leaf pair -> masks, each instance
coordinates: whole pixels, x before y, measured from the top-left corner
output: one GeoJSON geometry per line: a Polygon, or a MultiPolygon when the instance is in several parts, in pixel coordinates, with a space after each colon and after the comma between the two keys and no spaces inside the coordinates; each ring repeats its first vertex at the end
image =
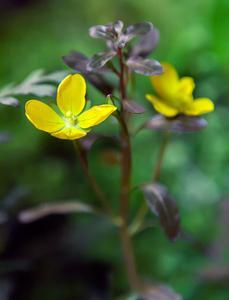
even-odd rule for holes
{"type": "Polygon", "coordinates": [[[134,24],[129,26],[125,29],[124,30],[124,25],[122,21],[118,20],[118,21],[104,25],[98,25],[94,26],[89,29],[89,35],[94,38],[101,38],[105,40],[107,44],[108,48],[116,52],[118,48],[124,48],[126,45],[126,43],[133,39],[133,38],[137,36],[141,36],[149,32],[151,28],[151,23],[147,22],[143,22],[134,24]]]}
{"type": "Polygon", "coordinates": [[[99,75],[100,71],[110,70],[104,67],[117,55],[119,50],[125,47],[127,43],[131,41],[135,37],[139,37],[139,41],[134,45],[129,47],[128,51],[125,53],[126,59],[124,62],[129,69],[134,72],[147,76],[158,75],[162,73],[162,68],[159,62],[145,58],[151,53],[158,43],[159,37],[158,29],[157,31],[150,22],[142,22],[131,25],[124,29],[124,25],[122,21],[118,20],[118,21],[104,25],[97,25],[90,28],[89,31],[90,36],[94,38],[98,38],[106,40],[107,50],[97,53],[88,59],[83,55],[77,52],[70,53],[69,55],[63,57],[64,62],[70,67],[86,76],[91,83],[104,93],[104,88],[101,88],[104,84],[107,85],[106,81],[99,75]]]}

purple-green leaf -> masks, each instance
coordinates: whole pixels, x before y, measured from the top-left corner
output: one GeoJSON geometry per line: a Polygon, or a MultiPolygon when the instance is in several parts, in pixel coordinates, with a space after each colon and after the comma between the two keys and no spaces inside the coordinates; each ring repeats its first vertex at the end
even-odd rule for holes
{"type": "Polygon", "coordinates": [[[200,117],[187,116],[183,115],[178,116],[174,118],[167,118],[161,115],[156,115],[145,123],[142,127],[143,128],[158,130],[163,130],[172,132],[183,133],[197,132],[203,129],[207,126],[207,122],[204,118],[200,117]]]}
{"type": "Polygon", "coordinates": [[[113,28],[116,34],[119,35],[120,35],[123,29],[124,24],[123,23],[121,20],[118,20],[113,23],[113,28]]]}
{"type": "Polygon", "coordinates": [[[130,41],[133,37],[138,36],[144,35],[145,34],[150,31],[152,24],[149,22],[141,22],[139,23],[138,23],[128,26],[124,32],[124,35],[127,37],[127,41],[130,41]]]}
{"type": "Polygon", "coordinates": [[[87,71],[87,64],[89,60],[88,59],[85,55],[77,51],[73,51],[66,55],[62,57],[62,58],[65,64],[69,67],[77,71],[77,72],[84,73],[87,71]]]}
{"type": "Polygon", "coordinates": [[[117,21],[113,23],[109,23],[105,25],[98,25],[94,26],[89,29],[89,35],[94,38],[101,38],[107,40],[111,40],[113,41],[117,39],[121,33],[123,28],[123,22],[119,20],[117,20],[117,21]]]}
{"type": "Polygon", "coordinates": [[[140,57],[131,57],[126,61],[126,65],[130,68],[130,70],[143,75],[148,76],[159,75],[163,72],[161,64],[157,61],[156,60],[144,59],[140,57]]]}
{"type": "Polygon", "coordinates": [[[15,98],[11,96],[7,96],[5,97],[0,97],[0,103],[4,105],[11,106],[15,106],[15,107],[19,105],[19,101],[15,98]]]}
{"type": "Polygon", "coordinates": [[[141,106],[141,105],[136,102],[132,100],[125,100],[127,99],[123,100],[123,106],[124,110],[130,113],[136,114],[140,114],[145,112],[145,108],[141,106]]]}
{"type": "Polygon", "coordinates": [[[153,27],[153,25],[152,24],[150,31],[143,35],[137,43],[131,48],[129,53],[128,55],[129,57],[134,56],[139,56],[144,58],[148,56],[156,47],[159,41],[160,33],[159,35],[159,30],[153,27]]]}
{"type": "Polygon", "coordinates": [[[162,227],[168,237],[172,240],[176,239],[180,231],[180,221],[178,209],[175,200],[171,196],[168,191],[166,187],[160,184],[156,183],[152,183],[150,184],[146,184],[142,186],[142,190],[149,208],[159,219],[162,227]]]}
{"type": "Polygon", "coordinates": [[[89,71],[93,71],[101,68],[116,55],[116,52],[114,51],[109,51],[105,52],[101,52],[94,55],[89,61],[87,65],[87,70],[89,71]]]}
{"type": "Polygon", "coordinates": [[[58,214],[82,213],[90,213],[94,212],[94,209],[90,206],[84,203],[73,201],[69,202],[65,202],[52,204],[46,204],[33,208],[21,211],[18,216],[19,221],[23,223],[28,223],[33,222],[41,218],[45,217],[49,215],[58,214]]]}
{"type": "Polygon", "coordinates": [[[139,296],[134,299],[139,300],[182,300],[182,296],[173,291],[173,289],[166,285],[162,284],[155,284],[149,285],[149,284],[144,287],[142,292],[139,296]]]}
{"type": "Polygon", "coordinates": [[[94,38],[97,38],[108,39],[108,40],[113,38],[113,32],[112,32],[110,24],[106,24],[108,25],[98,25],[94,26],[89,29],[89,35],[94,38]]]}
{"type": "Polygon", "coordinates": [[[89,59],[84,55],[79,52],[75,51],[74,51],[69,54],[63,57],[63,60],[66,65],[85,76],[88,81],[93,85],[101,92],[105,95],[111,94],[112,93],[114,88],[113,89],[112,85],[100,74],[102,70],[103,72],[103,68],[96,70],[92,72],[87,70],[87,65],[89,61],[89,59]]]}

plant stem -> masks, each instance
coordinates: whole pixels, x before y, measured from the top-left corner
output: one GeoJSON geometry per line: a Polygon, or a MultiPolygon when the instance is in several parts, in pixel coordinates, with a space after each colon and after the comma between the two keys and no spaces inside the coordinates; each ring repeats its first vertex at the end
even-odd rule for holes
{"type": "Polygon", "coordinates": [[[103,192],[100,188],[95,179],[90,173],[89,171],[87,157],[86,153],[79,142],[76,140],[74,140],[73,143],[75,149],[78,156],[84,173],[91,187],[94,191],[97,197],[97,198],[105,212],[109,215],[112,216],[113,214],[111,207],[110,207],[106,198],[103,192]]]}
{"type": "Polygon", "coordinates": [[[117,53],[119,58],[120,68],[120,90],[121,98],[123,101],[126,97],[125,81],[124,74],[124,70],[125,66],[123,62],[122,49],[120,48],[118,48],[118,52],[117,53]]]}
{"type": "Polygon", "coordinates": [[[162,166],[163,161],[165,152],[166,149],[170,138],[170,134],[169,132],[165,132],[162,140],[161,147],[160,145],[159,153],[155,169],[153,175],[153,182],[159,180],[162,166]]]}
{"type": "MultiPolygon", "coordinates": [[[[128,279],[131,289],[136,291],[140,289],[140,282],[138,277],[136,265],[130,236],[128,230],[127,221],[128,223],[128,207],[130,187],[131,171],[131,152],[130,137],[125,118],[125,112],[121,108],[119,119],[121,127],[121,131],[120,135],[121,141],[121,182],[120,205],[120,212],[121,220],[120,233],[123,250],[124,260],[126,268],[128,279]]],[[[126,97],[125,80],[124,76],[125,68],[123,61],[122,50],[118,49],[118,54],[120,66],[120,94],[122,102],[126,97]]]]}
{"type": "MultiPolygon", "coordinates": [[[[170,134],[169,132],[165,132],[160,147],[157,161],[156,166],[154,170],[153,176],[153,180],[151,181],[155,182],[159,180],[161,172],[162,165],[165,153],[168,143],[170,139],[170,134]]],[[[148,211],[148,208],[145,202],[146,201],[144,201],[139,210],[138,213],[130,227],[130,231],[132,234],[132,235],[137,232],[140,227],[141,227],[145,217],[148,211]]]]}
{"type": "Polygon", "coordinates": [[[120,210],[121,217],[125,220],[127,220],[128,216],[128,209],[129,195],[130,189],[131,167],[131,150],[129,133],[124,119],[123,115],[121,115],[119,121],[120,119],[121,131],[121,152],[122,150],[121,157],[121,189],[120,202],[120,206],[121,212],[120,210]]]}
{"type": "Polygon", "coordinates": [[[116,68],[110,60],[109,64],[109,68],[113,71],[113,73],[119,77],[120,77],[120,73],[116,68]]]}
{"type": "Polygon", "coordinates": [[[126,222],[123,219],[120,228],[120,234],[122,245],[123,251],[124,261],[126,268],[127,275],[129,283],[130,286],[133,291],[139,291],[141,288],[139,279],[136,267],[135,257],[134,256],[132,243],[131,239],[126,222]]]}

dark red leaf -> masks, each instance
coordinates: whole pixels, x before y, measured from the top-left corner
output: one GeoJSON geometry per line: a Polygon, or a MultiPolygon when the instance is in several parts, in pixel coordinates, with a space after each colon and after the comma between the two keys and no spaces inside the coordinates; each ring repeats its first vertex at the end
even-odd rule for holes
{"type": "Polygon", "coordinates": [[[104,77],[101,73],[100,71],[104,71],[102,70],[104,69],[96,70],[96,72],[88,72],[87,67],[89,60],[87,57],[79,52],[73,51],[68,55],[64,56],[63,59],[64,63],[71,68],[85,76],[88,81],[93,85],[101,92],[105,95],[110,94],[112,93],[114,88],[113,87],[104,77]]]}
{"type": "Polygon", "coordinates": [[[150,209],[159,219],[162,227],[169,238],[172,240],[176,239],[180,231],[180,221],[178,209],[176,203],[169,193],[166,187],[160,184],[156,183],[148,184],[142,186],[142,190],[145,196],[145,198],[150,209]]]}

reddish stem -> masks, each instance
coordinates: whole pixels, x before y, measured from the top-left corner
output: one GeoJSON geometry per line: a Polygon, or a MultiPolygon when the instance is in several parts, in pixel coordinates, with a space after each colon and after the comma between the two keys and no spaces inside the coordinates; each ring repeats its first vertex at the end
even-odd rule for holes
{"type": "MultiPolygon", "coordinates": [[[[133,250],[131,239],[129,234],[127,222],[128,222],[128,207],[130,186],[131,172],[131,152],[130,137],[127,126],[125,118],[125,113],[122,108],[119,119],[121,127],[121,172],[121,182],[120,205],[120,213],[122,221],[120,228],[120,233],[122,244],[125,264],[129,283],[132,289],[136,291],[140,289],[140,284],[138,276],[133,250]]],[[[123,61],[122,49],[119,48],[117,52],[119,58],[120,68],[120,94],[122,102],[126,97],[126,93],[125,80],[124,76],[125,68],[123,61]]]]}

